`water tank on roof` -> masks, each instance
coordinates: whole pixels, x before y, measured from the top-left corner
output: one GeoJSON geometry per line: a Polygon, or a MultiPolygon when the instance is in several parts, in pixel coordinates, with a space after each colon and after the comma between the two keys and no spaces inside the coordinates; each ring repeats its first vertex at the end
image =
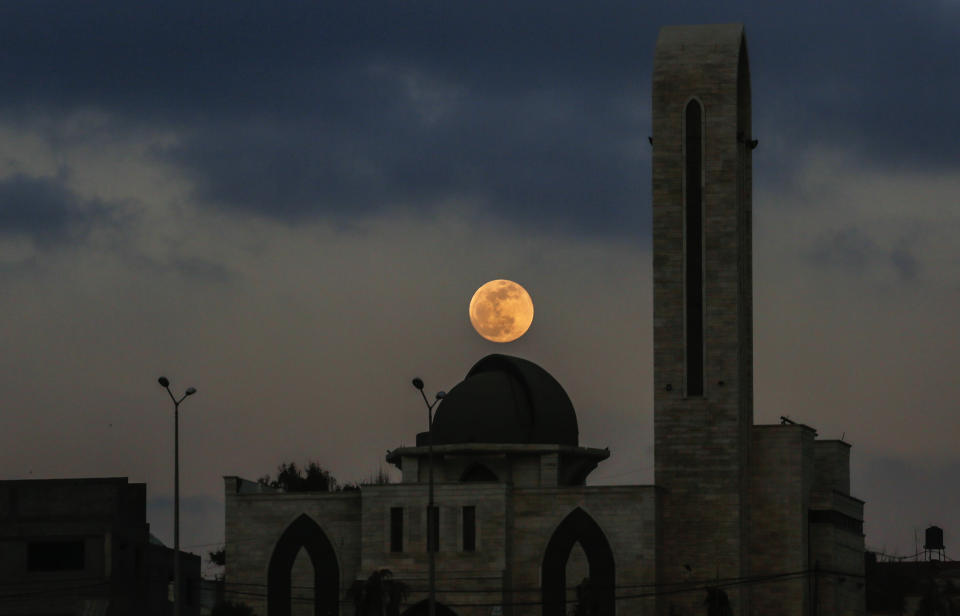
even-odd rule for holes
{"type": "Polygon", "coordinates": [[[940,527],[934,526],[926,528],[925,535],[925,539],[924,550],[943,550],[945,549],[943,541],[943,531],[940,527]]]}

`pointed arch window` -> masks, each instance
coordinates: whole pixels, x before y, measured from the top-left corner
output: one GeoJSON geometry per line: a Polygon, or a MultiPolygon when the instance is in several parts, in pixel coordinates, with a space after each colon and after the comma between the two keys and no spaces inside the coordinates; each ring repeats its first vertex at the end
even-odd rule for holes
{"type": "Polygon", "coordinates": [[[687,396],[702,396],[704,377],[704,285],[702,175],[702,149],[703,115],[700,103],[696,100],[690,100],[684,114],[684,169],[685,181],[684,228],[685,298],[685,347],[686,363],[685,388],[687,396]]]}
{"type": "MultiPolygon", "coordinates": [[[[312,601],[316,614],[339,614],[339,594],[340,572],[336,554],[332,544],[322,529],[307,514],[302,514],[288,526],[275,545],[268,565],[267,580],[267,616],[290,616],[292,612],[291,573],[296,558],[301,549],[306,550],[314,570],[312,601]]],[[[309,591],[304,591],[303,596],[309,596],[309,591]]]]}
{"type": "Polygon", "coordinates": [[[595,613],[599,616],[613,616],[616,610],[616,569],[611,546],[600,526],[582,508],[576,508],[560,523],[547,544],[541,566],[541,596],[543,616],[563,616],[567,613],[566,598],[567,581],[566,576],[567,561],[575,544],[579,543],[587,559],[595,613]]]}
{"type": "Polygon", "coordinates": [[[479,463],[475,463],[465,469],[460,478],[460,482],[494,482],[498,481],[497,475],[488,467],[479,463]]]}

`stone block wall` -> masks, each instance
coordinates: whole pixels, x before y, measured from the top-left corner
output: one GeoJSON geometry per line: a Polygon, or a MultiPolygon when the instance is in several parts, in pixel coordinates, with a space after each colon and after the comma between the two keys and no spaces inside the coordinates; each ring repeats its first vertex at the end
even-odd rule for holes
{"type": "MultiPolygon", "coordinates": [[[[508,576],[508,586],[517,591],[504,597],[507,603],[536,603],[540,601],[540,575],[545,550],[556,529],[567,516],[579,507],[601,527],[612,549],[616,568],[616,613],[623,615],[655,614],[655,598],[644,595],[653,591],[656,583],[658,492],[653,486],[601,486],[591,487],[540,489],[516,489],[512,501],[512,521],[510,537],[512,557],[508,576]]],[[[511,612],[505,609],[503,613],[517,616],[532,616],[541,614],[541,605],[516,605],[511,612]]],[[[581,580],[567,580],[568,585],[574,585],[581,580]]]]}
{"type": "MultiPolygon", "coordinates": [[[[257,614],[266,614],[267,577],[269,564],[276,543],[291,523],[304,514],[319,525],[332,545],[337,556],[340,573],[339,595],[344,606],[346,599],[346,591],[360,571],[360,492],[330,493],[284,493],[263,489],[248,481],[235,477],[225,477],[225,542],[226,556],[225,579],[225,595],[227,599],[239,600],[250,605],[257,614]]],[[[294,585],[302,585],[302,581],[294,577],[294,585]]],[[[310,594],[308,589],[293,594],[310,594]]]]}
{"type": "MultiPolygon", "coordinates": [[[[435,485],[435,503],[439,510],[440,526],[440,541],[436,559],[436,575],[437,601],[450,606],[496,602],[500,600],[505,562],[505,534],[503,524],[507,509],[508,488],[504,483],[442,483],[435,485]],[[463,549],[462,536],[463,522],[462,511],[465,506],[476,507],[476,550],[469,553],[463,549]]],[[[362,491],[362,553],[360,575],[364,577],[376,569],[386,568],[392,571],[395,578],[409,585],[411,592],[408,603],[414,604],[428,597],[428,557],[426,537],[427,484],[392,484],[380,486],[365,486],[362,491]],[[403,508],[404,523],[403,552],[390,552],[390,508],[403,508]]],[[[475,612],[454,607],[458,614],[468,615],[475,612]]]]}
{"type": "Polygon", "coordinates": [[[752,584],[751,589],[751,605],[753,614],[783,613],[801,616],[808,613],[857,615],[864,614],[863,565],[864,546],[862,532],[863,502],[849,496],[849,445],[841,441],[818,441],[812,428],[801,425],[777,425],[773,426],[755,426],[751,450],[751,556],[752,576],[769,576],[806,570],[805,576],[752,584]]]}
{"type": "Polygon", "coordinates": [[[865,613],[864,564],[865,543],[862,526],[864,502],[850,496],[849,444],[840,440],[819,440],[814,443],[815,469],[810,499],[810,536],[811,566],[820,570],[811,588],[812,598],[821,614],[835,614],[849,616],[858,616],[865,613]]]}
{"type": "MultiPolygon", "coordinates": [[[[863,616],[866,610],[865,599],[865,579],[864,538],[862,533],[843,524],[829,521],[810,524],[811,548],[811,556],[817,571],[812,580],[811,599],[816,604],[817,614],[827,614],[839,616],[863,616]]],[[[860,502],[852,499],[851,506],[860,502]]]]}
{"type": "Polygon", "coordinates": [[[807,576],[802,573],[808,569],[808,513],[814,474],[814,459],[815,431],[805,425],[754,425],[751,447],[751,491],[750,576],[771,578],[750,586],[752,614],[777,614],[803,616],[809,613],[807,576]],[[798,572],[802,574],[796,576],[772,577],[798,572]]]}
{"type": "Polygon", "coordinates": [[[815,465],[815,490],[828,492],[835,491],[850,495],[850,467],[849,463],[851,445],[841,440],[817,440],[814,445],[815,465]]]}

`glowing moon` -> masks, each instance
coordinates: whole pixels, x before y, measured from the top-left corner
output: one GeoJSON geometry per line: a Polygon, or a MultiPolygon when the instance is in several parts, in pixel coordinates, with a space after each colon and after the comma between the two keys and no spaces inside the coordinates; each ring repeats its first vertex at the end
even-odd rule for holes
{"type": "Polygon", "coordinates": [[[484,284],[474,293],[469,306],[469,314],[472,325],[482,337],[495,342],[509,342],[517,339],[527,331],[533,320],[534,309],[531,297],[521,285],[509,280],[497,279],[484,284]]]}

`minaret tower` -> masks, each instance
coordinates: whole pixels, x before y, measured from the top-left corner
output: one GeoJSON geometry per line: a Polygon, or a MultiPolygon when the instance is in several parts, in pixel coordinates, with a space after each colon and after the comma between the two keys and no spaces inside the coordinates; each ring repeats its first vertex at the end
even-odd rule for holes
{"type": "MultiPolygon", "coordinates": [[[[655,483],[663,489],[659,580],[663,584],[706,582],[748,576],[749,489],[748,462],[753,413],[752,386],[751,155],[752,145],[749,71],[744,31],[741,25],[663,27],[656,46],[652,96],[655,443],[655,483]]],[[[662,613],[683,614],[703,613],[705,591],[664,595],[662,613]]],[[[743,585],[726,588],[735,615],[748,614],[748,592],[743,585]]]]}

